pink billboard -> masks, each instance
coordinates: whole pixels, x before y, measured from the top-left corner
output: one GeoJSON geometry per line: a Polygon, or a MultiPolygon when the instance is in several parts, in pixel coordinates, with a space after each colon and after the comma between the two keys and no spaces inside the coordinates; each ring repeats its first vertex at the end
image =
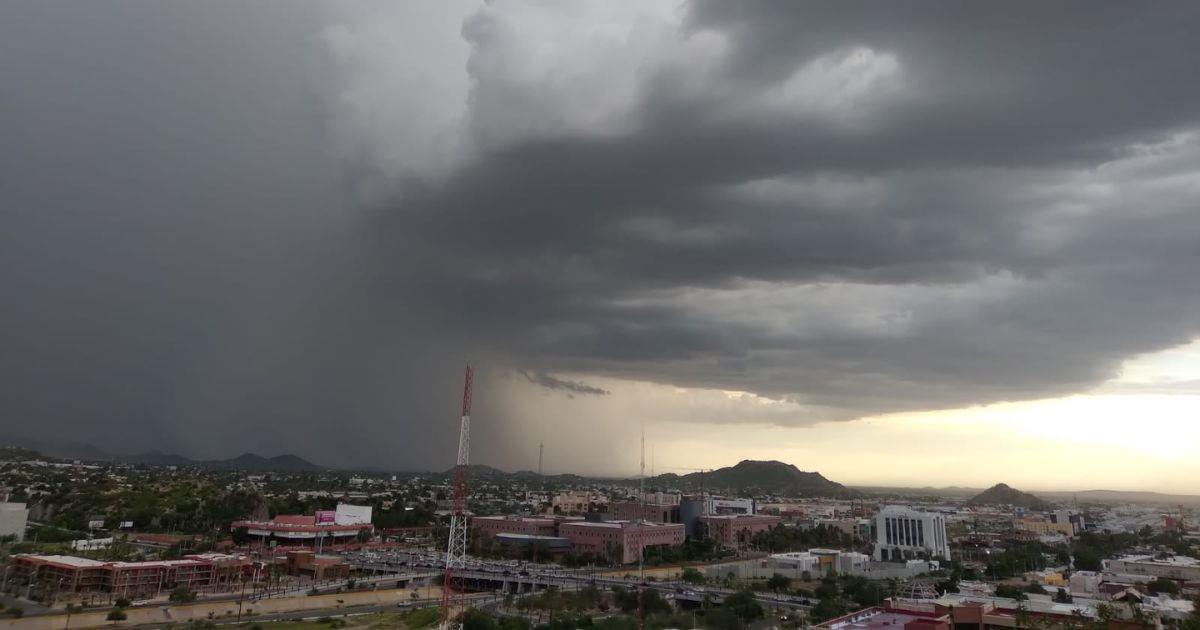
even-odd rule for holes
{"type": "Polygon", "coordinates": [[[317,525],[326,524],[332,524],[336,522],[336,512],[331,510],[325,510],[315,512],[316,522],[317,525]]]}

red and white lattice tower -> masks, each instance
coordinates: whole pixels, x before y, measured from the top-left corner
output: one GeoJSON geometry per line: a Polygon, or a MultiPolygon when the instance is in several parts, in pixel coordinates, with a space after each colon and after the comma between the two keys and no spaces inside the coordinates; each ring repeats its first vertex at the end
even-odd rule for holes
{"type": "Polygon", "coordinates": [[[461,572],[465,570],[467,553],[467,517],[469,441],[470,414],[472,395],[473,370],[468,363],[465,374],[459,445],[454,477],[450,528],[445,560],[445,568],[442,586],[441,617],[440,630],[461,628],[460,615],[465,612],[465,584],[461,572]]]}

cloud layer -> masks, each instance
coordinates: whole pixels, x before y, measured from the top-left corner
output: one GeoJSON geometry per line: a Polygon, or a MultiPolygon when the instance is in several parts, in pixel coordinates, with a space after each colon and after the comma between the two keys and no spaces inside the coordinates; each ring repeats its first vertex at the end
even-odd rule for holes
{"type": "MultiPolygon", "coordinates": [[[[1087,391],[1115,375],[1126,358],[1187,343],[1200,333],[1200,208],[1200,86],[1196,83],[1200,10],[1187,4],[1135,8],[1118,3],[907,5],[687,2],[538,4],[503,0],[418,7],[366,2],[336,4],[264,3],[237,15],[219,6],[6,4],[0,11],[0,80],[15,88],[0,110],[0,130],[10,146],[0,157],[0,280],[15,304],[2,317],[5,427],[16,433],[65,430],[131,445],[218,450],[234,438],[262,449],[325,450],[329,460],[440,466],[451,457],[457,371],[467,355],[481,364],[481,388],[500,401],[484,434],[498,452],[519,448],[512,432],[538,410],[512,396],[510,370],[551,391],[619,398],[621,381],[742,392],[787,404],[768,421],[793,427],[891,412],[950,408],[1087,391]]],[[[696,422],[762,422],[762,413],[694,413],[696,422]]]]}

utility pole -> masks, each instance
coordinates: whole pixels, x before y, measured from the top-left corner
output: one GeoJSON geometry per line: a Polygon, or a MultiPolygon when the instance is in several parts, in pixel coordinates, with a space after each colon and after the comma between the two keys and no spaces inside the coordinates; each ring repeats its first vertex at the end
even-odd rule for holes
{"type": "Polygon", "coordinates": [[[455,616],[456,608],[460,614],[465,613],[465,581],[461,573],[466,567],[467,525],[467,483],[469,455],[469,433],[473,378],[473,368],[468,364],[465,370],[459,445],[455,471],[452,500],[450,529],[445,560],[442,589],[440,630],[461,629],[461,620],[455,616]]]}

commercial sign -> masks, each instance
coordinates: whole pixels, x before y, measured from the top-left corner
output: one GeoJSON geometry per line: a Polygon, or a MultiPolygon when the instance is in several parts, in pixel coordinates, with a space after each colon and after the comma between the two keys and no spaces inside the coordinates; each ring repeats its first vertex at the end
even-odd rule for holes
{"type": "Polygon", "coordinates": [[[328,524],[334,524],[337,520],[337,512],[332,510],[316,511],[316,517],[315,521],[317,525],[328,524]]]}

